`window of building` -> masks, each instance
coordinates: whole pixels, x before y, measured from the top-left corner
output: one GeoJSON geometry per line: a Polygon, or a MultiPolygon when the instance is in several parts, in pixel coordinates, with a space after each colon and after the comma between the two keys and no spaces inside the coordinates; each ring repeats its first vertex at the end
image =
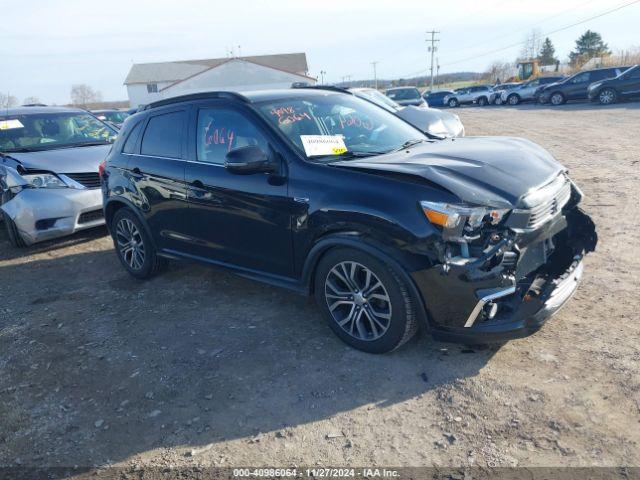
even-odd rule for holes
{"type": "Polygon", "coordinates": [[[157,83],[151,83],[146,85],[148,93],[156,93],[158,92],[158,88],[157,83]]]}

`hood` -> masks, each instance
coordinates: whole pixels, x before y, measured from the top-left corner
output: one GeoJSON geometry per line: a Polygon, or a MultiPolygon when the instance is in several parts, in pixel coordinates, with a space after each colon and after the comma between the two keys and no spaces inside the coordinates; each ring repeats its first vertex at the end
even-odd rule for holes
{"type": "Polygon", "coordinates": [[[396,115],[420,130],[434,136],[444,138],[455,137],[461,135],[463,131],[462,124],[458,116],[451,113],[442,111],[437,109],[409,106],[396,111],[396,115]]]}
{"type": "Polygon", "coordinates": [[[74,173],[97,172],[99,163],[105,159],[112,145],[99,145],[94,146],[54,149],[29,152],[12,152],[6,154],[21,163],[25,169],[42,170],[58,173],[74,173]]]}
{"type": "Polygon", "coordinates": [[[556,161],[547,151],[530,141],[518,138],[502,137],[464,137],[417,145],[406,150],[364,159],[336,162],[331,165],[355,169],[375,170],[419,176],[448,190],[465,202],[499,208],[515,208],[525,194],[550,182],[566,169],[556,161]]]}

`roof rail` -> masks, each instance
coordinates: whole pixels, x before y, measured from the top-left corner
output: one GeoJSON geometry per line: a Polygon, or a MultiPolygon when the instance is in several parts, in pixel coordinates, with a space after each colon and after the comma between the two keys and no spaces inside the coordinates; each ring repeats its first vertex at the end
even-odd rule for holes
{"type": "Polygon", "coordinates": [[[139,111],[144,110],[148,110],[154,108],[192,100],[209,99],[223,98],[239,100],[246,103],[250,102],[248,98],[238,92],[226,91],[213,91],[211,92],[205,92],[183,95],[160,100],[150,103],[139,109],[139,111]]]}
{"type": "Polygon", "coordinates": [[[338,92],[352,94],[352,92],[345,88],[332,85],[302,85],[300,86],[292,86],[291,89],[312,89],[323,90],[336,91],[338,92]]]}

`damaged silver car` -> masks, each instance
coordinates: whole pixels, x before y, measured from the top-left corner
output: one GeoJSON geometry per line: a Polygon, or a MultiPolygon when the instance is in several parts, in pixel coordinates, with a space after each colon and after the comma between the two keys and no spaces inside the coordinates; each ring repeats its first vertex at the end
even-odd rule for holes
{"type": "Polygon", "coordinates": [[[71,234],[77,231],[104,224],[98,166],[104,159],[117,135],[116,130],[83,110],[58,107],[22,107],[6,110],[0,113],[0,209],[11,243],[18,247],[71,234]]]}

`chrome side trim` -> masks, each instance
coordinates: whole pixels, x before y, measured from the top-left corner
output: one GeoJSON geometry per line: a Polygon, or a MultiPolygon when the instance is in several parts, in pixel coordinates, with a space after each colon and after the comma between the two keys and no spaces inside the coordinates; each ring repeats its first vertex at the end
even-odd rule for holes
{"type": "Polygon", "coordinates": [[[496,299],[504,297],[513,294],[516,290],[515,285],[510,287],[499,291],[483,297],[477,303],[467,320],[464,326],[466,328],[472,327],[474,323],[481,311],[485,304],[496,299]]]}

